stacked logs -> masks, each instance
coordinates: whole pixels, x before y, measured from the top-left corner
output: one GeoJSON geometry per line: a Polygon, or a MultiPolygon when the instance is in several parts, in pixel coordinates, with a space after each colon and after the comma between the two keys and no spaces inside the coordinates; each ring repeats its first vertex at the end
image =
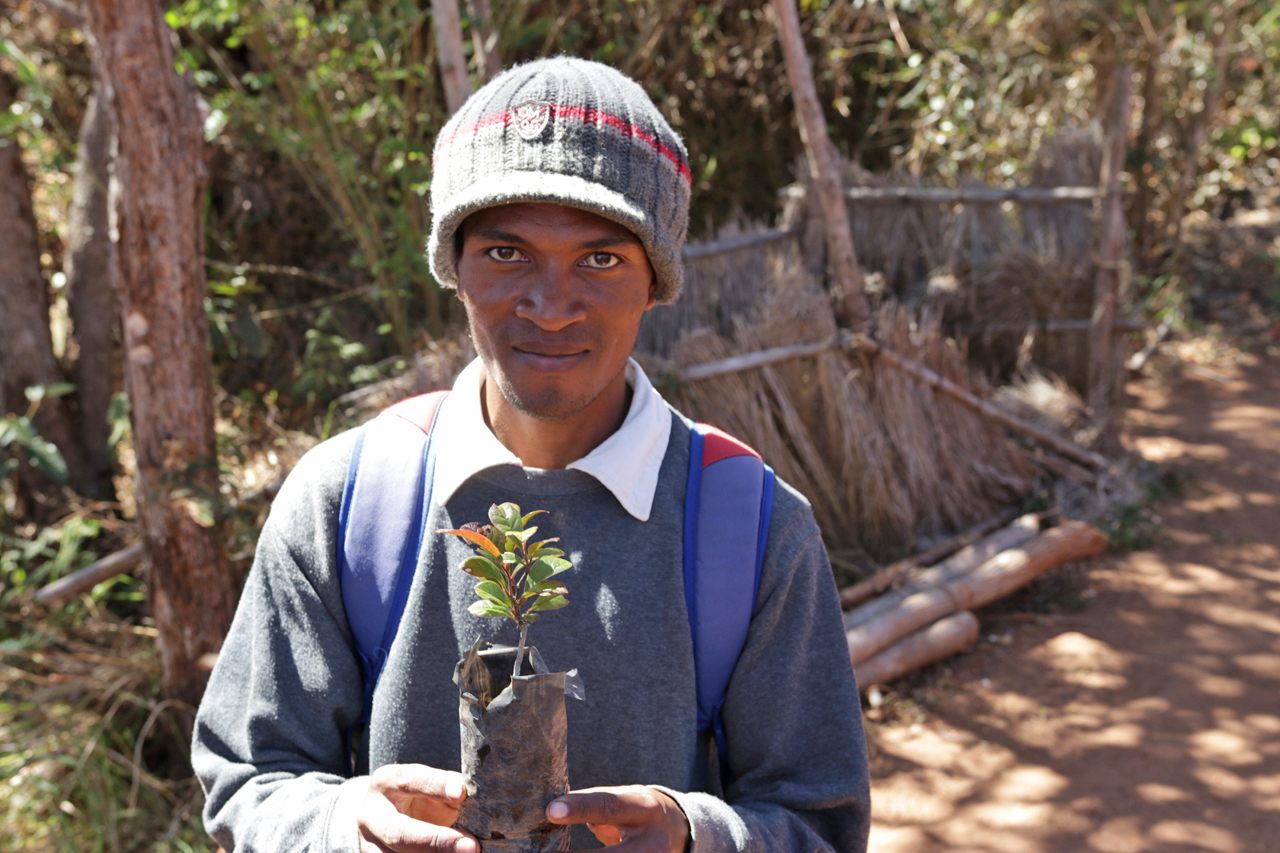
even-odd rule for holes
{"type": "MultiPolygon", "coordinates": [[[[1042,518],[1033,512],[965,546],[928,568],[895,565],[884,571],[893,574],[889,582],[906,578],[896,587],[845,612],[844,623],[849,654],[861,688],[891,681],[909,672],[969,648],[979,636],[978,622],[972,611],[1007,596],[1056,566],[1101,554],[1107,544],[1107,536],[1091,524],[1071,520],[1044,530],[1042,518]]],[[[874,591],[875,582],[862,587],[874,591]]],[[[842,600],[851,604],[848,593],[842,600]]]]}

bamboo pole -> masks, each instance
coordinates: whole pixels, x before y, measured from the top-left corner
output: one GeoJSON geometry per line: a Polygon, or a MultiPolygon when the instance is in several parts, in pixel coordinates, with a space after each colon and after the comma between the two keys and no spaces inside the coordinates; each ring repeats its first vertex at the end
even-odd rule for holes
{"type": "Polygon", "coordinates": [[[859,688],[864,690],[873,685],[889,682],[918,669],[966,650],[977,642],[980,632],[979,621],[970,611],[960,611],[937,621],[928,627],[909,635],[856,666],[855,671],[859,688]]]}
{"type": "Polygon", "coordinates": [[[967,530],[943,540],[920,554],[901,560],[880,569],[864,580],[838,591],[842,610],[847,610],[889,589],[903,576],[913,571],[931,566],[967,547],[996,529],[1014,520],[1014,511],[1005,511],[967,530]]]}
{"type": "Polygon", "coordinates": [[[1117,334],[1116,319],[1126,276],[1124,260],[1127,227],[1120,195],[1120,181],[1124,170],[1126,147],[1131,114],[1132,65],[1124,64],[1117,70],[1111,87],[1112,101],[1108,108],[1107,123],[1108,138],[1102,172],[1102,186],[1105,192],[1102,211],[1098,269],[1093,296],[1093,310],[1090,327],[1089,402],[1094,419],[1098,426],[1097,446],[1108,452],[1119,451],[1120,412],[1123,390],[1123,354],[1117,334]]]}
{"type": "Polygon", "coordinates": [[[803,145],[806,151],[811,179],[822,210],[827,247],[832,269],[831,291],[838,319],[845,325],[860,329],[867,326],[869,319],[863,275],[858,263],[834,148],[829,137],[826,123],[813,80],[811,63],[803,41],[795,0],[771,0],[776,16],[803,145]]]}
{"type": "Polygon", "coordinates": [[[445,93],[447,108],[451,115],[459,109],[471,93],[464,50],[459,8],[457,0],[431,0],[433,26],[439,59],[439,68],[445,93]]]}
{"type": "Polygon", "coordinates": [[[1077,521],[1069,521],[1048,531],[1024,547],[1006,551],[987,561],[972,572],[949,580],[945,585],[921,590],[908,596],[895,608],[846,632],[846,639],[851,661],[855,668],[902,638],[952,613],[963,610],[973,610],[1004,597],[1054,567],[1100,554],[1107,544],[1107,537],[1093,525],[1077,521]]]}

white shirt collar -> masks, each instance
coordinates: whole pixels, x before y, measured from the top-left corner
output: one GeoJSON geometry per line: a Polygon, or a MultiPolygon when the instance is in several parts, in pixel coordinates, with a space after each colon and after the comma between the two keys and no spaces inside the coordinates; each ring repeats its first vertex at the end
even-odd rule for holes
{"type": "MultiPolygon", "coordinates": [[[[671,412],[638,363],[629,358],[625,377],[633,392],[630,407],[621,427],[586,455],[566,467],[592,475],[613,494],[626,511],[641,522],[649,520],[660,470],[671,432],[671,412]]],[[[441,406],[434,430],[433,444],[447,451],[435,453],[435,472],[432,487],[433,501],[442,505],[466,480],[483,469],[507,464],[522,465],[521,460],[499,441],[485,421],[481,404],[481,391],[485,374],[483,364],[477,357],[460,373],[446,402],[441,406]]]]}

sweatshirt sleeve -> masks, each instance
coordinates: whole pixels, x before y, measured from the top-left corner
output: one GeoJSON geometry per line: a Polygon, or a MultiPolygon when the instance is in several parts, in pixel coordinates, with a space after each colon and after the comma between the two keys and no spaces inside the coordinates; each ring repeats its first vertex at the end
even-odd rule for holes
{"type": "Polygon", "coordinates": [[[723,799],[710,794],[667,791],[685,812],[691,826],[691,853],[811,851],[865,851],[870,827],[869,779],[859,697],[844,638],[836,588],[816,523],[803,499],[780,484],[756,609],[746,645],[727,689],[723,716],[729,752],[723,799]]]}
{"type": "Polygon", "coordinates": [[[206,794],[204,817],[207,830],[225,849],[238,851],[359,850],[352,813],[366,780],[350,778],[347,732],[361,710],[361,676],[350,641],[335,570],[336,519],[351,443],[345,434],[312,450],[295,469],[277,497],[259,539],[256,556],[231,627],[198,711],[193,736],[192,764],[206,794]]]}

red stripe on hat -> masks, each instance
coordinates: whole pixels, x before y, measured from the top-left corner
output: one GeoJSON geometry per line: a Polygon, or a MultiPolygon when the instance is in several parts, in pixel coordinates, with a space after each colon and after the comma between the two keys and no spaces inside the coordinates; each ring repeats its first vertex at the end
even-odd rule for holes
{"type": "MultiPolygon", "coordinates": [[[[667,146],[653,134],[615,115],[587,107],[564,106],[549,104],[553,116],[582,122],[586,124],[606,125],[615,129],[624,136],[629,136],[646,144],[672,163],[686,182],[692,184],[691,170],[678,151],[667,146]]],[[[497,125],[509,126],[515,117],[509,110],[480,119],[469,126],[458,128],[441,142],[446,146],[451,145],[458,137],[466,135],[474,136],[484,129],[497,125]]]]}

